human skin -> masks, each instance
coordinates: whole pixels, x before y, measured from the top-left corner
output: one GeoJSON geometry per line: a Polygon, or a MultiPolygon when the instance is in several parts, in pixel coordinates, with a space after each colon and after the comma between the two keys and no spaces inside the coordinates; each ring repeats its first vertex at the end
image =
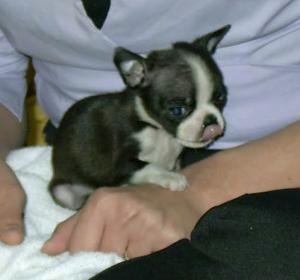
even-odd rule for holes
{"type": "Polygon", "coordinates": [[[13,172],[7,164],[6,165],[5,159],[9,152],[13,149],[22,145],[24,138],[24,122],[20,123],[4,106],[0,104],[0,182],[0,240],[9,245],[15,245],[21,243],[24,237],[24,228],[22,218],[22,213],[25,201],[25,194],[18,180],[13,172]]]}
{"type": "Polygon", "coordinates": [[[189,238],[192,230],[200,217],[211,208],[244,194],[287,188],[298,188],[300,184],[300,151],[299,147],[300,131],[300,122],[297,122],[273,134],[238,147],[217,153],[210,157],[186,168],[181,172],[187,176],[189,184],[188,188],[181,192],[173,192],[153,185],[107,188],[100,188],[93,193],[83,208],[67,220],[59,224],[48,242],[41,248],[46,254],[54,255],[67,251],[74,253],[80,251],[112,251],[124,256],[131,258],[147,254],[161,249],[182,238],[189,238]]]}

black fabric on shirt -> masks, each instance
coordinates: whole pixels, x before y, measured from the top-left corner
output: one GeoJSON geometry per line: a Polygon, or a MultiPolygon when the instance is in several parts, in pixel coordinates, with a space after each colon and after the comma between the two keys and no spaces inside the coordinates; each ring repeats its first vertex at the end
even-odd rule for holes
{"type": "Polygon", "coordinates": [[[260,279],[265,280],[286,279],[300,279],[300,189],[290,189],[254,194],[250,195],[246,195],[214,208],[208,212],[199,222],[192,233],[191,242],[195,248],[206,255],[210,260],[214,260],[213,265],[208,266],[204,273],[208,278],[202,279],[260,279]],[[213,278],[208,277],[210,274],[213,278]]]}
{"type": "Polygon", "coordinates": [[[108,13],[110,6],[110,0],[82,0],[82,2],[87,14],[93,22],[98,29],[101,29],[104,23],[108,13]]]}
{"type": "Polygon", "coordinates": [[[92,280],[112,280],[119,279],[142,280],[253,280],[296,280],[300,278],[300,189],[289,189],[242,196],[210,210],[199,220],[192,233],[191,240],[181,240],[161,251],[142,257],[123,262],[108,269],[92,278],[92,280]]]}

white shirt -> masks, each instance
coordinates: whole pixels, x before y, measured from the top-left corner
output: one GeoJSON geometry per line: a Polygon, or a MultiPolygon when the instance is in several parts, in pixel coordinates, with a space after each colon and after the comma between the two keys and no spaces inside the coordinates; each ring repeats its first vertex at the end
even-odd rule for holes
{"type": "Polygon", "coordinates": [[[113,49],[117,46],[123,46],[141,54],[147,54],[150,50],[169,46],[174,41],[191,40],[226,24],[231,24],[232,28],[222,42],[216,53],[215,57],[224,74],[226,84],[229,92],[227,105],[224,112],[227,124],[225,136],[219,139],[212,147],[221,149],[236,146],[270,133],[300,119],[300,0],[255,0],[251,1],[233,0],[200,1],[196,0],[113,0],[106,20],[100,31],[86,14],[81,0],[0,0],[0,68],[0,101],[21,119],[24,96],[26,91],[24,76],[27,65],[27,56],[31,57],[36,71],[36,88],[39,101],[53,123],[57,125],[66,109],[75,101],[89,95],[120,90],[124,86],[112,62],[113,49]]]}

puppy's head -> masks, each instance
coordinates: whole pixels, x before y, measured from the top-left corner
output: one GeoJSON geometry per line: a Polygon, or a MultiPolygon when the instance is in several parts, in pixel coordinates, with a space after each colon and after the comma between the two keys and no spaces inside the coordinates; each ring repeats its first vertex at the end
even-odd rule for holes
{"type": "Polygon", "coordinates": [[[222,74],[212,57],[218,44],[229,30],[231,26],[227,26],[205,35],[190,43],[186,42],[177,42],[169,49],[152,51],[146,58],[122,48],[117,48],[115,54],[114,61],[126,85],[136,92],[136,109],[142,120],[158,127],[162,127],[177,138],[183,146],[197,148],[206,146],[219,136],[223,134],[225,125],[222,113],[227,97],[227,92],[223,80],[222,74]]]}

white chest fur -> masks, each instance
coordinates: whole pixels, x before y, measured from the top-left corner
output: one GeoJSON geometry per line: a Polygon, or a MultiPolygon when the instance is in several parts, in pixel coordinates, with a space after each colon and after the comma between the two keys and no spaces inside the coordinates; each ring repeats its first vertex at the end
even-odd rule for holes
{"type": "Polygon", "coordinates": [[[170,134],[161,129],[157,129],[150,127],[148,127],[143,130],[135,135],[134,138],[140,143],[141,151],[138,157],[140,160],[155,164],[166,169],[171,170],[175,169],[176,162],[179,155],[182,150],[182,145],[177,142],[170,134]]]}

